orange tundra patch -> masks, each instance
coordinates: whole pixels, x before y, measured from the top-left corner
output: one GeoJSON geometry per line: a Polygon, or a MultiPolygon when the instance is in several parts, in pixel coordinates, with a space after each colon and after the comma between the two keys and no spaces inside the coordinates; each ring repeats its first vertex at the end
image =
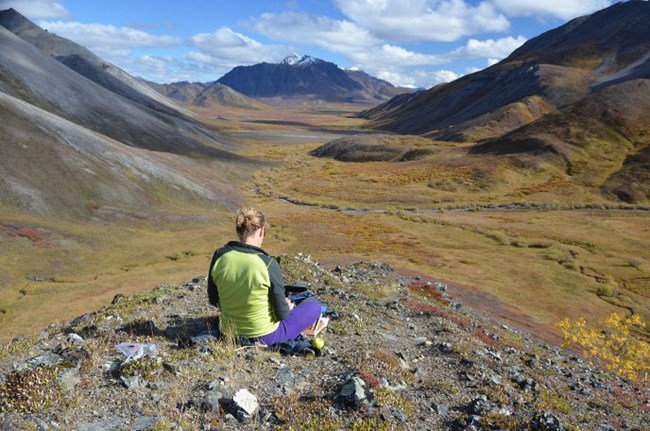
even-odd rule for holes
{"type": "Polygon", "coordinates": [[[35,247],[47,247],[52,244],[48,240],[51,234],[51,233],[41,228],[37,227],[20,225],[21,224],[0,224],[0,231],[11,237],[27,238],[35,247]]]}

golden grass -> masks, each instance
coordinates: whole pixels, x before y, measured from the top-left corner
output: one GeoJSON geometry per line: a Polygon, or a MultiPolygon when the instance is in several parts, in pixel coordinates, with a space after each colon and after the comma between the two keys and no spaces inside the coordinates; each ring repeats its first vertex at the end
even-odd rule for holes
{"type": "MultiPolygon", "coordinates": [[[[639,229],[647,220],[647,215],[627,212],[554,211],[537,214],[531,211],[450,213],[433,215],[419,215],[413,218],[384,214],[345,214],[340,212],[298,208],[289,204],[280,205],[266,202],[270,215],[286,244],[277,244],[292,252],[302,251],[332,262],[342,258],[383,260],[403,269],[411,269],[456,285],[475,287],[549,327],[565,316],[602,317],[615,308],[596,293],[603,282],[599,275],[608,275],[619,281],[622,296],[635,299],[625,304],[649,320],[650,303],[646,272],[628,264],[643,253],[644,247],[650,239],[650,233],[639,229]],[[294,241],[284,232],[296,232],[294,241]],[[611,223],[619,227],[613,232],[611,223]]],[[[465,298],[472,306],[489,308],[490,304],[481,304],[482,295],[473,300],[470,296],[465,298]]]]}
{"type": "Polygon", "coordinates": [[[56,220],[22,214],[3,214],[4,224],[35,226],[49,234],[46,245],[37,244],[24,237],[10,236],[0,231],[3,250],[1,256],[3,294],[0,300],[0,342],[6,342],[16,335],[32,335],[53,322],[65,322],[83,313],[108,305],[116,293],[127,295],[145,292],[160,284],[179,283],[206,273],[210,258],[215,246],[223,243],[229,235],[224,226],[230,226],[231,214],[215,212],[211,214],[212,221],[192,221],[190,213],[179,222],[146,221],[125,221],[102,225],[88,222],[56,220]]]}
{"type": "MultiPolygon", "coordinates": [[[[267,208],[278,229],[276,246],[291,252],[305,252],[327,261],[363,259],[385,260],[400,268],[415,270],[451,283],[475,288],[510,306],[515,314],[524,313],[557,334],[552,325],[564,317],[588,316],[596,320],[619,307],[634,310],[650,322],[650,264],[646,249],[650,241],[647,211],[605,211],[577,209],[589,205],[606,208],[615,206],[594,189],[578,184],[558,167],[520,158],[466,157],[466,145],[452,147],[432,142],[439,152],[419,161],[399,163],[384,162],[348,163],[306,156],[317,144],[309,143],[271,147],[263,154],[279,164],[254,173],[249,190],[256,186],[259,193],[247,193],[248,201],[267,208]],[[542,205],[549,210],[472,211],[487,204],[542,205]],[[618,288],[614,296],[602,295],[603,287],[613,282],[618,288]],[[434,208],[444,212],[426,212],[434,208]],[[293,204],[278,198],[288,198],[293,204]]],[[[480,296],[472,305],[482,307],[480,296]]],[[[464,297],[471,302],[471,294],[464,297]]]]}

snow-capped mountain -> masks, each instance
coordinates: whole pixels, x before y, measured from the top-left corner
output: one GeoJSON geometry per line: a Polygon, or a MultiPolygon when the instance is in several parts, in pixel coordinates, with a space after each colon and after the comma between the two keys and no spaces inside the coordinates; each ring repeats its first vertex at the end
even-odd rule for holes
{"type": "Polygon", "coordinates": [[[358,70],[345,70],[330,62],[307,55],[293,54],[285,57],[280,63],[261,63],[250,66],[238,66],[219,79],[219,83],[226,85],[247,96],[257,98],[270,98],[274,97],[289,98],[305,98],[330,101],[365,102],[384,101],[398,94],[413,91],[409,89],[396,87],[386,81],[380,80],[358,70]]]}
{"type": "Polygon", "coordinates": [[[306,65],[317,64],[324,61],[314,57],[307,55],[302,56],[296,53],[291,55],[284,58],[280,64],[285,64],[293,66],[304,66],[306,65]]]}

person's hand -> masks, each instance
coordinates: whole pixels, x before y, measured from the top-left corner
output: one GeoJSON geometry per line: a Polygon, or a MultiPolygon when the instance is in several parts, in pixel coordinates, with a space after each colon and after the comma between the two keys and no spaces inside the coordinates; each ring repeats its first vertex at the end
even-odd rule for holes
{"type": "Polygon", "coordinates": [[[290,311],[295,307],[295,305],[289,298],[285,298],[285,302],[286,301],[290,311]]]}

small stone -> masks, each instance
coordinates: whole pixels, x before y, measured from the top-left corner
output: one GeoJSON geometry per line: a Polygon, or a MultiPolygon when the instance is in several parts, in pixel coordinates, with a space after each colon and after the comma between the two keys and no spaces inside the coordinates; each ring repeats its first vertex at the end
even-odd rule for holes
{"type": "Polygon", "coordinates": [[[417,368],[411,372],[417,377],[419,382],[425,381],[424,380],[426,376],[426,371],[420,368],[417,368]]]}
{"type": "Polygon", "coordinates": [[[121,362],[117,361],[113,362],[106,363],[102,365],[102,369],[105,374],[109,374],[116,375],[119,371],[120,366],[121,362]]]}
{"type": "Polygon", "coordinates": [[[208,394],[203,400],[200,407],[202,412],[214,412],[219,411],[221,394],[208,394]]]}
{"type": "Polygon", "coordinates": [[[60,364],[64,360],[61,356],[49,351],[41,355],[33,358],[27,361],[27,366],[31,368],[35,368],[43,366],[52,366],[60,364]]]}
{"type": "Polygon", "coordinates": [[[566,429],[557,417],[551,413],[545,412],[538,416],[531,422],[534,430],[545,431],[565,431],[566,429]]]}
{"type": "Polygon", "coordinates": [[[499,353],[498,352],[494,352],[490,350],[486,350],[489,355],[490,355],[499,361],[501,360],[501,357],[499,353]]]}
{"type": "Polygon", "coordinates": [[[394,409],[393,407],[392,411],[392,415],[401,422],[405,423],[408,419],[408,417],[405,413],[400,410],[394,409]]]}
{"type": "Polygon", "coordinates": [[[294,374],[289,367],[281,367],[278,371],[274,380],[273,383],[278,392],[282,394],[289,394],[291,391],[295,383],[295,378],[294,374]]]}
{"type": "Polygon", "coordinates": [[[359,406],[362,403],[367,403],[369,400],[369,393],[365,383],[359,376],[354,376],[346,381],[338,392],[334,396],[334,401],[343,403],[355,407],[359,406]]]}
{"type": "Polygon", "coordinates": [[[252,416],[256,414],[259,408],[259,405],[256,397],[246,389],[240,389],[234,394],[233,401],[237,409],[242,411],[248,415],[248,416],[252,416]]]}
{"type": "Polygon", "coordinates": [[[131,389],[137,388],[138,387],[142,387],[146,386],[146,381],[145,381],[138,376],[134,376],[128,377],[120,376],[121,381],[122,381],[126,388],[131,389]]]}
{"type": "Polygon", "coordinates": [[[68,391],[72,391],[81,381],[79,369],[77,368],[69,368],[62,372],[59,378],[60,383],[62,388],[68,391]]]}
{"type": "Polygon", "coordinates": [[[84,345],[84,340],[82,337],[75,333],[70,333],[67,338],[68,343],[75,345],[84,345]]]}

